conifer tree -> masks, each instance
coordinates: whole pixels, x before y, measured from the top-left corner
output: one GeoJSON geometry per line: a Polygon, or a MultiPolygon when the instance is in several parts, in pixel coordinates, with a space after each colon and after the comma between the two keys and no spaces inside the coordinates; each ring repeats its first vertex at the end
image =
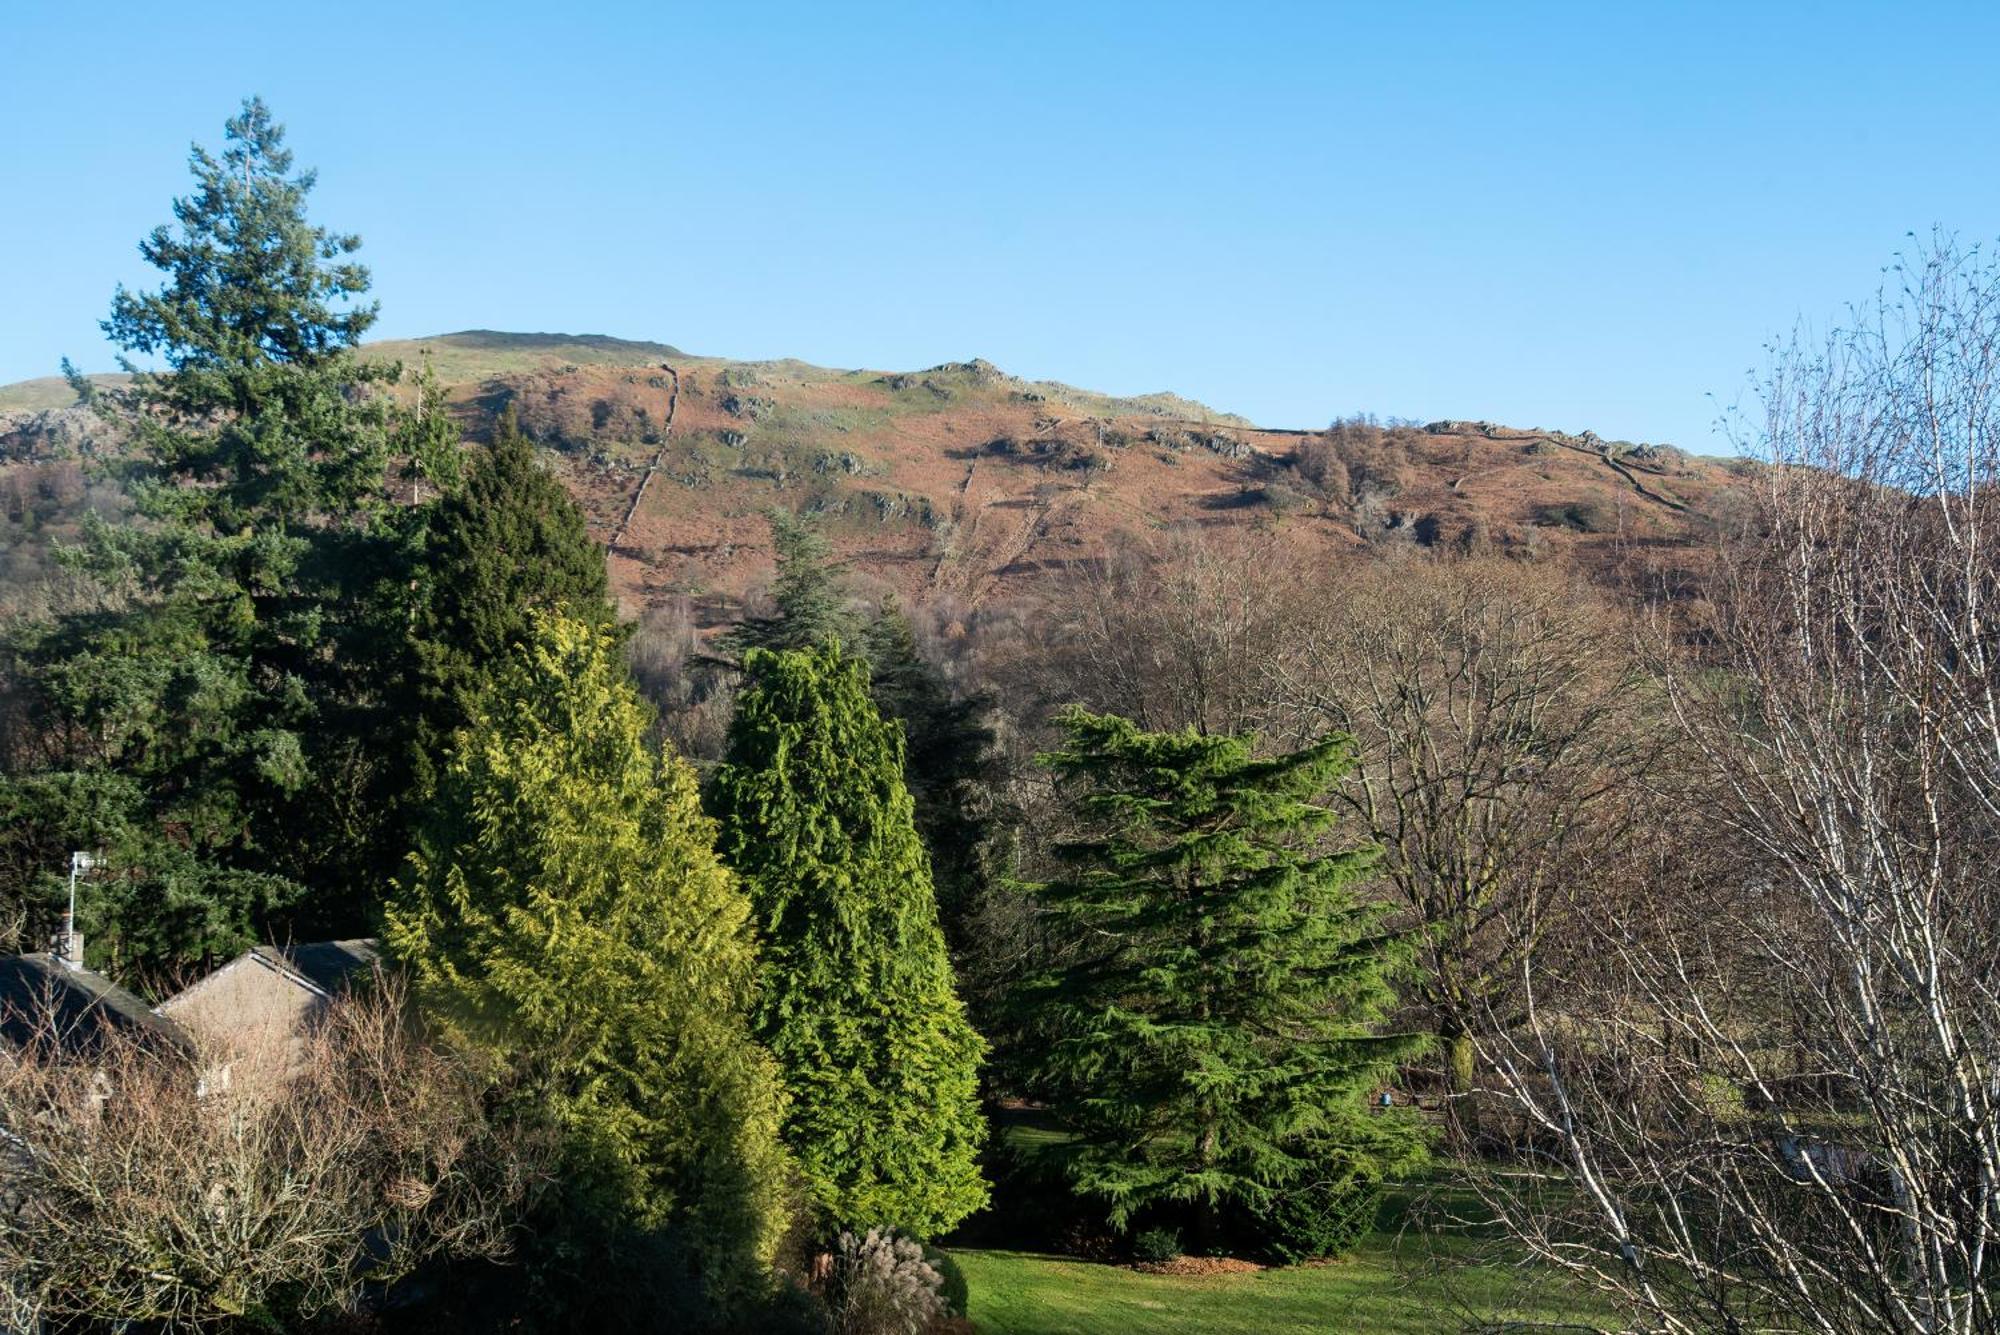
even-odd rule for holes
{"type": "Polygon", "coordinates": [[[539,465],[533,445],[520,433],[511,404],[503,413],[491,445],[475,454],[459,480],[430,508],[417,563],[418,590],[410,630],[412,662],[406,686],[414,692],[414,790],[421,793],[434,778],[432,766],[452,733],[463,724],[488,675],[527,637],[537,615],[559,614],[602,627],[613,623],[603,550],[590,538],[582,513],[560,481],[539,465]]]}
{"type": "Polygon", "coordinates": [[[120,890],[87,924],[97,952],[123,944],[165,966],[239,949],[300,898],[304,881],[337,897],[380,852],[380,813],[345,796],[365,790],[381,712],[382,627],[395,621],[380,599],[398,595],[382,490],[392,446],[388,401],[371,390],[397,371],[359,361],[354,349],[375,318],[367,270],[351,258],[359,239],[312,224],[305,208],[315,175],[294,169],[282,128],[254,98],[227,125],[223,151],[192,150],[193,191],[139,247],[164,280],[150,293],[117,289],[104,330],[127,353],[157,359],[158,371],[122,359],[130,385],[98,389],[71,371],[73,386],[115,424],[127,443],[105,467],[122,475],[135,509],[129,522],[93,522],[70,561],[99,587],[100,604],[14,633],[16,663],[53,742],[49,771],[116,773],[133,784],[126,824],[144,834],[103,883],[120,890]],[[154,907],[173,907],[174,923],[146,920],[154,907]]]}
{"type": "Polygon", "coordinates": [[[924,1237],[942,1233],[984,1203],[988,1191],[974,1160],[984,1135],[977,1099],[977,1068],[985,1046],[966,1020],[940,931],[929,871],[902,776],[902,735],[870,702],[865,666],[829,644],[796,651],[751,650],[725,761],[712,778],[709,807],[722,824],[721,852],[751,888],[762,939],[762,989],[757,1030],[780,1064],[791,1100],[785,1132],[829,1228],[898,1227],[924,1237]]]}
{"type": "Polygon", "coordinates": [[[985,882],[996,736],[989,721],[995,705],[985,693],[963,694],[919,650],[910,620],[892,601],[885,599],[864,632],[863,646],[871,671],[871,695],[884,716],[901,723],[906,741],[905,778],[913,800],[915,821],[929,855],[941,919],[955,950],[967,947],[960,935],[985,882]]]}
{"type": "Polygon", "coordinates": [[[934,887],[949,944],[961,949],[960,927],[984,886],[995,735],[988,721],[995,704],[988,695],[962,693],[920,652],[910,620],[889,598],[872,608],[857,605],[823,535],[807,520],[776,509],[768,515],[777,567],[770,614],[749,618],[731,630],[723,643],[738,656],[750,649],[800,649],[836,640],[856,646],[870,669],[870,695],[884,716],[901,723],[906,743],[904,773],[912,797],[917,828],[931,860],[934,887]]]}
{"type": "Polygon", "coordinates": [[[647,747],[648,714],[626,677],[615,631],[573,619],[548,617],[476,704],[456,743],[409,871],[389,910],[385,943],[413,972],[419,1000],[459,1037],[492,1051],[521,1073],[562,1132],[567,1148],[565,1191],[587,1203],[582,1213],[673,1240],[691,1278],[712,1295],[742,1297],[769,1260],[782,1227],[786,1160],[777,1138],[782,1099],[776,1067],[751,1036],[749,1019],[756,969],[749,900],[714,852],[715,824],[702,813],[691,768],[647,747]]]}
{"type": "Polygon", "coordinates": [[[457,490],[463,478],[462,435],[448,408],[447,394],[429,350],[424,349],[418,369],[408,379],[414,391],[414,405],[399,418],[393,441],[394,450],[402,458],[409,488],[408,511],[422,521],[418,533],[427,532],[433,512],[424,503],[437,495],[449,495],[457,490]]]}
{"type": "Polygon", "coordinates": [[[1057,846],[1066,874],[1036,888],[1057,933],[1076,948],[1072,963],[1030,981],[1026,995],[1048,1040],[1042,1067],[1060,1115],[1079,1138],[1068,1164],[1079,1191],[1103,1200],[1116,1227],[1153,1207],[1184,1208],[1211,1241],[1225,1214],[1277,1220],[1288,1197],[1309,1185],[1359,1193],[1421,1154],[1408,1124],[1369,1112],[1370,1094],[1419,1041],[1374,1032],[1393,1000],[1391,982],[1408,944],[1378,931],[1377,911],[1357,900],[1353,886],[1375,856],[1372,848],[1328,851],[1322,846],[1334,814],[1318,802],[1352,763],[1346,738],[1336,736],[1292,754],[1256,759],[1248,736],[1144,732],[1129,720],[1071,709],[1060,716],[1064,745],[1043,757],[1080,820],[1080,836],[1057,846]]]}
{"type": "Polygon", "coordinates": [[[852,641],[859,622],[825,537],[805,519],[779,508],[767,512],[777,569],[770,594],[774,608],[769,614],[747,618],[729,632],[724,645],[740,656],[755,648],[775,650],[800,649],[837,639],[852,641]]]}

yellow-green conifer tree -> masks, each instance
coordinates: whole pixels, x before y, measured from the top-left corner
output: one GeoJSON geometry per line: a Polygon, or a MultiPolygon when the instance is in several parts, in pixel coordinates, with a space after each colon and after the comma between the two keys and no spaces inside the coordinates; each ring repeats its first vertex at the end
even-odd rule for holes
{"type": "Polygon", "coordinates": [[[714,852],[715,825],[702,813],[691,768],[647,745],[649,714],[628,681],[614,629],[546,616],[472,711],[472,724],[458,734],[410,870],[388,914],[386,943],[412,969],[419,999],[448,1029],[513,1066],[563,1137],[565,1194],[625,1229],[670,1239],[687,1281],[725,1304],[745,1298],[760,1282],[783,1229],[788,1162],[778,1138],[783,1099],[775,1065],[750,1034],[756,964],[748,898],[714,852]]]}

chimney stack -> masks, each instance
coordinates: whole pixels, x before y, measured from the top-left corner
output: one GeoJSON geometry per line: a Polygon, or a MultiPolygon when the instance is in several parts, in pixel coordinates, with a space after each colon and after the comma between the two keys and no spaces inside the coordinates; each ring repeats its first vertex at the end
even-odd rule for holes
{"type": "Polygon", "coordinates": [[[66,917],[63,930],[56,935],[52,944],[52,953],[67,966],[73,969],[82,969],[83,963],[84,937],[74,929],[73,920],[66,917]]]}

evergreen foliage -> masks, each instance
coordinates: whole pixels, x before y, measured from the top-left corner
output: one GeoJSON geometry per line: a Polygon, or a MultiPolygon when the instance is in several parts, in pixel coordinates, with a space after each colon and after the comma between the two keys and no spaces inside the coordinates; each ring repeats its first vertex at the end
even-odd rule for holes
{"type": "Polygon", "coordinates": [[[768,515],[777,564],[770,614],[745,619],[725,637],[724,645],[739,656],[751,649],[802,649],[835,641],[855,646],[869,665],[871,697],[882,714],[901,723],[906,740],[905,776],[914,804],[914,820],[931,860],[934,887],[950,945],[962,949],[961,925],[986,882],[985,858],[990,836],[995,735],[989,721],[995,702],[986,694],[960,695],[947,677],[920,652],[909,618],[887,597],[873,609],[855,604],[824,536],[807,520],[775,509],[768,515]]]}
{"type": "Polygon", "coordinates": [[[539,465],[533,445],[520,433],[511,404],[503,415],[491,446],[477,453],[459,481],[431,508],[416,572],[419,583],[411,633],[415,766],[412,785],[421,793],[433,779],[434,758],[455,729],[463,726],[487,676],[529,635],[537,615],[558,614],[603,627],[614,622],[602,549],[590,539],[582,513],[559,480],[539,465]]]}
{"type": "Polygon", "coordinates": [[[1333,813],[1317,802],[1352,764],[1346,739],[1336,736],[1292,754],[1256,759],[1248,736],[1145,732],[1126,719],[1071,709],[1060,716],[1064,745],[1044,758],[1082,823],[1080,836],[1057,846],[1066,874],[1035,888],[1057,932],[1076,949],[1069,963],[1031,980],[1026,995],[1047,1038],[1042,1069],[1060,1116],[1079,1136],[1068,1165],[1077,1189],[1106,1203],[1117,1227],[1152,1207],[1191,1209],[1204,1243],[1228,1214],[1276,1225],[1275,1206],[1309,1184],[1337,1183],[1357,1191],[1420,1158],[1421,1142],[1410,1124],[1369,1110],[1370,1094],[1421,1041],[1372,1032],[1394,1000],[1390,982],[1408,944],[1378,931],[1378,914],[1352,892],[1374,857],[1374,849],[1324,850],[1333,813]]]}
{"type": "Polygon", "coordinates": [[[370,389],[398,372],[360,363],[353,348],[374,319],[367,269],[351,260],[359,240],[310,224],[305,213],[314,174],[296,171],[268,109],[254,98],[228,124],[221,156],[193,149],[194,193],[174,202],[175,225],[158,227],[139,248],[165,278],[157,292],[117,291],[104,330],[125,351],[157,358],[166,369],[134,372],[129,388],[98,391],[72,373],[77,390],[113,421],[128,443],[117,464],[135,507],[132,523],[92,522],[68,560],[97,587],[96,602],[43,624],[14,628],[9,653],[43,723],[44,773],[116,774],[132,781],[125,860],[104,883],[118,892],[85,915],[95,954],[127,949],[123,964],[170,966],[228,954],[274,929],[269,914],[313,882],[342,926],[360,927],[364,906],[337,904],[361,867],[384,865],[385,820],[371,774],[392,657],[370,648],[394,642],[406,594],[394,571],[397,545],[381,491],[394,443],[388,403],[370,389]],[[249,877],[262,889],[248,895],[218,888],[249,877]],[[171,906],[176,923],[146,921],[171,906]]]}
{"type": "Polygon", "coordinates": [[[906,741],[904,775],[913,800],[915,821],[931,860],[933,881],[943,923],[954,948],[964,949],[968,943],[957,937],[986,882],[986,855],[991,835],[996,736],[989,720],[996,706],[988,694],[959,695],[944,674],[920,653],[910,621],[893,602],[884,599],[864,633],[863,648],[870,666],[872,699],[884,715],[901,723],[906,741]]]}
{"type": "Polygon", "coordinates": [[[427,528],[431,513],[421,507],[436,495],[455,492],[463,476],[462,440],[460,431],[448,407],[446,391],[428,349],[424,349],[418,370],[410,377],[415,393],[415,405],[397,424],[394,441],[395,452],[405,460],[411,510],[423,518],[427,528]]]}
{"type": "Polygon", "coordinates": [[[852,643],[860,626],[825,537],[807,520],[784,510],[774,509],[767,513],[777,568],[771,591],[773,609],[769,614],[749,617],[732,629],[723,643],[740,657],[752,649],[782,650],[801,649],[836,639],[852,643]]]}
{"type": "MultiPolygon", "coordinates": [[[[615,631],[574,619],[547,616],[477,704],[456,745],[387,922],[386,944],[413,971],[419,1000],[455,1033],[513,1065],[566,1140],[569,1214],[592,1224],[598,1252],[670,1241],[684,1279],[712,1296],[740,1302],[757,1285],[785,1223],[786,1160],[777,1138],[782,1098],[775,1066],[751,1037],[749,1019],[756,965],[748,899],[714,853],[715,824],[703,814],[690,767],[647,747],[650,718],[625,676],[615,631]]],[[[608,1259],[580,1258],[586,1270],[608,1259]]]]}
{"type": "MultiPolygon", "coordinates": [[[[173,963],[253,943],[243,924],[268,921],[295,906],[300,887],[285,878],[217,865],[159,833],[146,819],[145,791],[129,776],[103,770],[71,770],[0,776],[0,883],[9,889],[8,926],[17,929],[36,919],[50,923],[65,903],[70,850],[92,850],[105,870],[89,875],[79,886],[80,918],[90,929],[91,956],[105,961],[136,987],[177,983],[173,963]]],[[[16,949],[41,949],[45,941],[33,938],[6,943],[16,949]]]]}
{"type": "Polygon", "coordinates": [[[725,761],[712,778],[709,807],[722,824],[721,853],[750,886],[764,947],[758,1031],[779,1062],[792,1100],[785,1132],[830,1229],[892,1225],[926,1238],[947,1230],[986,1201],[987,1189],[975,1161],[984,1134],[977,1098],[977,1070],[984,1046],[965,1018],[940,930],[928,866],[904,782],[901,732],[869,700],[866,668],[833,643],[796,651],[751,650],[725,761]]]}

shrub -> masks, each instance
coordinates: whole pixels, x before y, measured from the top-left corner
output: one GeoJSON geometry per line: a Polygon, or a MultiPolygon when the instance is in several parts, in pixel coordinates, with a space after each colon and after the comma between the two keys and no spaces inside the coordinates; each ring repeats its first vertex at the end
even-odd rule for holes
{"type": "Polygon", "coordinates": [[[1132,1252],[1135,1260],[1145,1263],[1164,1263],[1172,1261],[1181,1256],[1183,1251],[1180,1233],[1176,1228],[1152,1228],[1139,1232],[1132,1241],[1132,1252]]]}
{"type": "Polygon", "coordinates": [[[833,1316],[820,1296],[789,1278],[781,1278],[768,1299],[756,1314],[753,1328],[760,1335],[834,1335],[833,1316]]]}
{"type": "Polygon", "coordinates": [[[1324,499],[1343,504],[1348,502],[1352,494],[1349,471],[1336,443],[1324,435],[1305,437],[1296,448],[1295,463],[1298,472],[1324,499]]]}
{"type": "Polygon", "coordinates": [[[1074,471],[1100,473],[1109,469],[1109,460],[1100,450],[1087,447],[1070,447],[1060,453],[1057,457],[1062,467],[1074,471]]]}
{"type": "Polygon", "coordinates": [[[1352,1249],[1372,1228],[1382,1199],[1382,1182],[1373,1176],[1348,1173],[1327,1175],[1311,1183],[1273,1192],[1269,1206],[1252,1216],[1251,1229],[1260,1249],[1277,1261],[1288,1264],[1340,1255],[1352,1249]]]}
{"type": "Polygon", "coordinates": [[[840,1234],[835,1262],[832,1306],[839,1335],[919,1335],[947,1315],[942,1276],[926,1259],[921,1245],[886,1228],[875,1228],[860,1236],[847,1231],[840,1234]]]}
{"type": "Polygon", "coordinates": [[[1616,517],[1606,506],[1596,500],[1576,500],[1540,506],[1536,512],[1537,522],[1547,526],[1568,527],[1582,533],[1597,534],[1611,532],[1616,526],[1616,517]]]}
{"type": "Polygon", "coordinates": [[[414,1036],[401,983],[385,974],[379,986],[329,1005],[282,1075],[210,1089],[191,1053],[110,1027],[82,1052],[53,1003],[31,1003],[14,1018],[32,1034],[0,1067],[0,1124],[8,1128],[5,1172],[8,1207],[0,1228],[0,1325],[7,1329],[217,1329],[249,1314],[286,1329],[348,1309],[366,1284],[380,1291],[424,1263],[505,1256],[531,1185],[545,1170],[537,1142],[487,1122],[482,1076],[455,1051],[414,1036]]]}
{"type": "Polygon", "coordinates": [[[1261,503],[1276,514],[1294,513],[1308,507],[1309,498],[1302,490],[1279,481],[1271,481],[1259,488],[1261,503]]]}

